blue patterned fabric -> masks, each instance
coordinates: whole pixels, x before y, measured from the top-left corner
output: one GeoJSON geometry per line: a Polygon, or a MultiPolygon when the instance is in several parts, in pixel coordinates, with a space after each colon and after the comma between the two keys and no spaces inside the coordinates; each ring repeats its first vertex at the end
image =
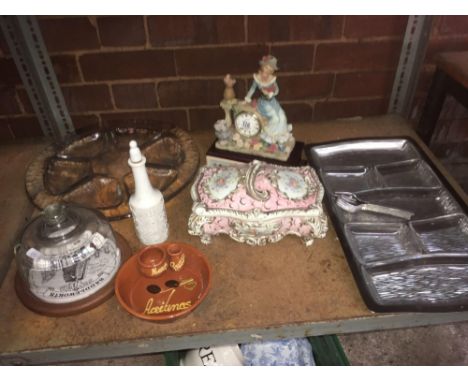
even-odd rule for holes
{"type": "Polygon", "coordinates": [[[239,345],[244,358],[244,366],[314,366],[315,362],[313,356],[311,343],[305,338],[290,339],[273,341],[265,341],[239,345]]]}

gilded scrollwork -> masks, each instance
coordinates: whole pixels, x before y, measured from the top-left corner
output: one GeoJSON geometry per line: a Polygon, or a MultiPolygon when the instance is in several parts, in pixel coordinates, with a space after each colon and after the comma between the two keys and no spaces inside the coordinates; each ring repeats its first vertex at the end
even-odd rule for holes
{"type": "Polygon", "coordinates": [[[191,194],[194,202],[189,223],[189,234],[200,236],[203,243],[210,243],[212,235],[227,234],[236,241],[253,245],[261,245],[277,242],[287,235],[300,236],[306,245],[311,245],[314,238],[324,237],[327,231],[327,221],[322,208],[323,189],[313,169],[308,166],[291,168],[255,161],[246,166],[236,168],[236,176],[226,167],[217,165],[203,167],[192,187],[191,194]],[[226,178],[228,192],[224,193],[222,189],[213,193],[209,186],[216,180],[216,188],[218,180],[226,178]],[[220,173],[227,176],[216,177],[220,173]],[[235,178],[235,185],[231,182],[235,178]],[[218,197],[225,194],[224,198],[218,197]]]}

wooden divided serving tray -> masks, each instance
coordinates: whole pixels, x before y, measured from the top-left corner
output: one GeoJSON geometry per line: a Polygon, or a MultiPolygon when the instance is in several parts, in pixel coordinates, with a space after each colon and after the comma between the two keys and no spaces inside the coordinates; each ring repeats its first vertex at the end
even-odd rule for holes
{"type": "Polygon", "coordinates": [[[168,124],[153,123],[151,122],[127,123],[121,127],[100,130],[78,138],[60,147],[53,145],[46,148],[29,166],[26,173],[26,187],[28,194],[35,205],[43,210],[49,204],[62,201],[77,203],[87,207],[99,209],[109,220],[130,216],[128,198],[134,191],[134,182],[131,170],[127,163],[130,140],[136,140],[146,158],[146,165],[150,180],[153,186],[161,190],[166,201],[178,193],[194,176],[199,164],[199,151],[191,137],[186,131],[168,124]]]}

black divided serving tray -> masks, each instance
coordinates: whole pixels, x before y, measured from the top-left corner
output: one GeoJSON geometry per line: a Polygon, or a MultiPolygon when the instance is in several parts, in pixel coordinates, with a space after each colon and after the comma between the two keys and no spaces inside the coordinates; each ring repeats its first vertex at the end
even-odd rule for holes
{"type": "Polygon", "coordinates": [[[403,311],[428,311],[439,312],[468,310],[468,226],[467,205],[446,180],[430,159],[410,137],[384,139],[380,138],[357,139],[314,145],[306,145],[305,150],[310,165],[316,168],[325,189],[325,202],[349,264],[368,309],[378,312],[403,311]],[[414,214],[410,220],[363,211],[348,212],[337,206],[334,194],[338,191],[352,192],[366,202],[409,211],[414,214]]]}

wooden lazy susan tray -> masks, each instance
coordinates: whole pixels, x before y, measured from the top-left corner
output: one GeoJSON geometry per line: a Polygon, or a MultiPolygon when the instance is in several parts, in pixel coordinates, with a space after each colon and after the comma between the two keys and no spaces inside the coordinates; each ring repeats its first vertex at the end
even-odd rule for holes
{"type": "Polygon", "coordinates": [[[134,191],[134,182],[131,170],[127,163],[130,140],[136,140],[147,160],[146,165],[149,177],[153,186],[161,190],[166,201],[175,195],[191,180],[198,168],[199,162],[199,151],[191,137],[186,131],[168,124],[163,127],[159,124],[149,122],[129,123],[124,126],[101,130],[76,139],[60,147],[53,145],[46,148],[29,166],[26,173],[26,187],[28,194],[35,205],[42,209],[50,204],[58,202],[71,202],[98,209],[110,220],[128,217],[130,213],[128,202],[129,197],[134,191]]]}

